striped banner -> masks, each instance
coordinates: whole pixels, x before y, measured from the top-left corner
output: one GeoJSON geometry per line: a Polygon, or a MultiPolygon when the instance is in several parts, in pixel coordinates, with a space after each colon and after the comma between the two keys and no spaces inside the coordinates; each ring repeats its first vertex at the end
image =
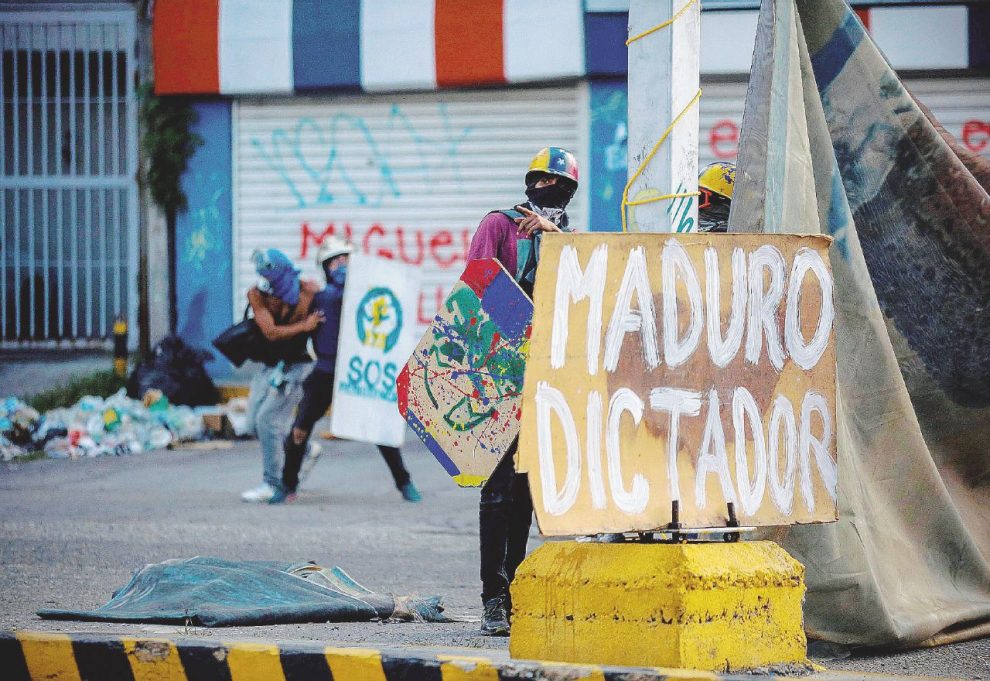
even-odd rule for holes
{"type": "Polygon", "coordinates": [[[153,30],[157,94],[271,94],[334,89],[377,91],[427,90],[436,88],[535,82],[584,76],[584,20],[581,0],[416,0],[333,0],[157,0],[153,30]]]}

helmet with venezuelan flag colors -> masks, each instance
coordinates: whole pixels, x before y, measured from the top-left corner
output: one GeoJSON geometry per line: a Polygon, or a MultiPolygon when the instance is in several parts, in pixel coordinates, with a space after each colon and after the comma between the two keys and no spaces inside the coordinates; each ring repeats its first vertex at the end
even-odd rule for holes
{"type": "Polygon", "coordinates": [[[573,183],[573,189],[576,190],[579,181],[578,168],[576,160],[573,154],[559,147],[547,147],[540,150],[533,159],[526,174],[525,181],[528,187],[533,182],[532,178],[536,172],[565,178],[573,183]]]}
{"type": "MultiPolygon", "coordinates": [[[[699,189],[707,190],[730,200],[732,200],[736,167],[733,163],[725,162],[714,162],[702,169],[698,179],[699,189]]],[[[704,196],[701,201],[704,203],[704,196]]]]}

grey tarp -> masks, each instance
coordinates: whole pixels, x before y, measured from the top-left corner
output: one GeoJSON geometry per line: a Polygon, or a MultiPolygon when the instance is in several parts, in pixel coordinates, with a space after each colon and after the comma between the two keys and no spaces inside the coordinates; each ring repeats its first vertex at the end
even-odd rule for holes
{"type": "Polygon", "coordinates": [[[831,258],[836,284],[839,522],[790,528],[773,537],[807,566],[806,627],[814,637],[851,645],[924,645],[985,632],[990,612],[990,213],[990,198],[966,165],[981,176],[980,161],[944,141],[902,85],[853,12],[842,0],[764,0],[745,111],[730,229],[734,231],[821,232],[834,236],[831,258]]]}
{"type": "Polygon", "coordinates": [[[390,618],[444,621],[440,596],[418,599],[374,593],[357,583],[338,567],[327,569],[308,563],[293,564],[262,561],[232,561],[209,557],[194,557],[147,565],[135,573],[130,582],[114,594],[109,602],[95,610],[43,610],[38,613],[41,618],[102,621],[188,624],[208,627],[338,621],[364,621],[390,618]]]}

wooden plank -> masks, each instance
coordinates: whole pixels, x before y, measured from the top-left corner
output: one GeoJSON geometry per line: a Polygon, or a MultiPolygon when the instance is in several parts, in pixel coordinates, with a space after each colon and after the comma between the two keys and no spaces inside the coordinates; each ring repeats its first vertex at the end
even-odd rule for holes
{"type": "Polygon", "coordinates": [[[743,525],[782,525],[836,520],[835,371],[833,286],[828,257],[829,237],[810,235],[726,234],[565,234],[545,238],[536,283],[532,346],[526,371],[518,469],[528,471],[537,517],[543,534],[558,535],[658,529],[670,522],[672,501],[678,500],[681,520],[688,527],[725,527],[729,500],[743,525]]]}

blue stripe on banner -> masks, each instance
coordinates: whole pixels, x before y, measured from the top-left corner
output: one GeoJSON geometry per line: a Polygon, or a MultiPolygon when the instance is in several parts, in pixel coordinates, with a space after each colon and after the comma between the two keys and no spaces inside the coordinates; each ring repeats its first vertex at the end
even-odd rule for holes
{"type": "Polygon", "coordinates": [[[852,54],[862,41],[864,37],[864,31],[859,21],[851,10],[847,9],[846,17],[825,45],[811,57],[812,64],[818,87],[820,93],[824,93],[831,83],[842,70],[852,54]]]}
{"type": "Polygon", "coordinates": [[[969,69],[979,68],[984,69],[990,68],[990,29],[990,6],[984,5],[970,5],[968,9],[969,55],[969,69]]]}
{"type": "Polygon", "coordinates": [[[429,433],[425,426],[412,411],[407,411],[406,420],[410,427],[420,438],[450,476],[460,475],[460,471],[458,467],[449,457],[437,441],[429,433]]]}
{"type": "Polygon", "coordinates": [[[292,33],[294,88],[298,91],[326,89],[359,89],[361,84],[360,75],[360,10],[361,0],[294,0],[292,33]]]}
{"type": "Polygon", "coordinates": [[[586,13],[584,19],[585,58],[587,75],[591,76],[602,75],[625,75],[628,69],[628,53],[625,43],[628,33],[628,13],[624,12],[614,13],[586,13]]]}

